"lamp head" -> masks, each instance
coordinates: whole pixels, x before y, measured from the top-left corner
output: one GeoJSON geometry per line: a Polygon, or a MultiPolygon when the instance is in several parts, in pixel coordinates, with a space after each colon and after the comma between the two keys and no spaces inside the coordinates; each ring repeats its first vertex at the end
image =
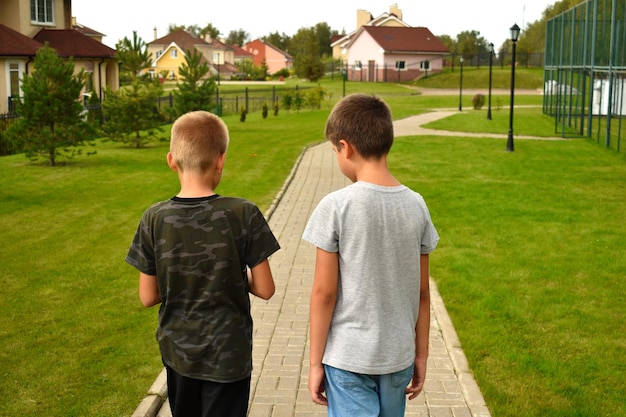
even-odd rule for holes
{"type": "Polygon", "coordinates": [[[512,42],[516,42],[519,38],[520,32],[520,27],[516,24],[514,24],[510,29],[510,40],[511,38],[512,42]]]}

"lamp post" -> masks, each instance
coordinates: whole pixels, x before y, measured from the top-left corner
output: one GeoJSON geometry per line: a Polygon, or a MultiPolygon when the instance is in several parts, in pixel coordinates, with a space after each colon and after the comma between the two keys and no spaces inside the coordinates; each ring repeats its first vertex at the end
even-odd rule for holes
{"type": "Polygon", "coordinates": [[[347,64],[346,62],[343,66],[342,71],[342,77],[343,89],[343,93],[342,97],[345,97],[345,89],[347,74],[347,64]]]}
{"type": "Polygon", "coordinates": [[[514,24],[510,29],[510,33],[511,39],[513,46],[512,45],[511,84],[510,107],[509,124],[509,128],[508,135],[507,144],[506,148],[507,152],[514,152],[513,131],[513,121],[514,99],[514,90],[516,58],[516,43],[519,37],[520,29],[518,25],[514,24]]]}
{"type": "Polygon", "coordinates": [[[491,43],[488,46],[490,55],[489,66],[489,85],[488,104],[487,120],[492,120],[491,106],[492,88],[492,68],[494,49],[494,45],[495,44],[491,43]]]}
{"type": "Polygon", "coordinates": [[[462,55],[460,58],[460,84],[459,103],[459,108],[458,106],[459,111],[462,111],[462,93],[463,73],[463,67],[464,59],[462,55]]]}

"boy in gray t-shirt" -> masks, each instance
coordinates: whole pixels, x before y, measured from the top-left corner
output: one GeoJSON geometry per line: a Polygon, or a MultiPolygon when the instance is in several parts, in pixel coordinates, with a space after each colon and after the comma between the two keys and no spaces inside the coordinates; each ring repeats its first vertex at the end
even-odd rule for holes
{"type": "Polygon", "coordinates": [[[393,123],[389,107],[379,98],[355,93],[343,99],[334,108],[327,121],[325,135],[331,141],[340,171],[354,183],[323,198],[312,214],[302,238],[317,247],[316,267],[310,306],[310,362],[309,389],[313,402],[329,406],[329,416],[404,416],[407,394],[411,400],[422,391],[426,372],[430,319],[428,254],[434,250],[439,239],[422,196],[396,181],[387,167],[387,155],[393,143],[393,123]]]}

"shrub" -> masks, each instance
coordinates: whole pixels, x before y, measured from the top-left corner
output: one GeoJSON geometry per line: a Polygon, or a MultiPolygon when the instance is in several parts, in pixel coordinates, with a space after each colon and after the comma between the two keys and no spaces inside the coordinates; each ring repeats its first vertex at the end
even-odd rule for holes
{"type": "Polygon", "coordinates": [[[262,115],[263,119],[267,118],[268,114],[268,106],[266,102],[264,102],[262,106],[262,115]]]}
{"type": "Polygon", "coordinates": [[[472,102],[474,109],[479,110],[482,108],[485,103],[485,97],[483,94],[477,93],[479,94],[474,95],[472,99],[472,102]]]}
{"type": "Polygon", "coordinates": [[[240,112],[240,122],[245,122],[247,114],[247,110],[244,108],[242,108],[240,112]]]}

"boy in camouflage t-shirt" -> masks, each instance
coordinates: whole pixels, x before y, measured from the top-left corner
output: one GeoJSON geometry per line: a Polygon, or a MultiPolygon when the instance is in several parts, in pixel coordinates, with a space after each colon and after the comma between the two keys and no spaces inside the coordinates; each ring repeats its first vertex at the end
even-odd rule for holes
{"type": "Polygon", "coordinates": [[[219,196],[214,191],[220,182],[229,139],[227,126],[215,115],[201,110],[182,115],[173,125],[168,164],[179,176],[181,191],[172,199],[154,204],[144,212],[125,261],[140,271],[139,292],[141,301],[146,308],[160,303],[157,337],[163,361],[167,371],[168,394],[172,415],[185,417],[211,415],[246,416],[252,367],[252,322],[248,292],[267,300],[273,295],[275,288],[268,257],[280,248],[262,213],[254,204],[244,199],[219,196]]]}

